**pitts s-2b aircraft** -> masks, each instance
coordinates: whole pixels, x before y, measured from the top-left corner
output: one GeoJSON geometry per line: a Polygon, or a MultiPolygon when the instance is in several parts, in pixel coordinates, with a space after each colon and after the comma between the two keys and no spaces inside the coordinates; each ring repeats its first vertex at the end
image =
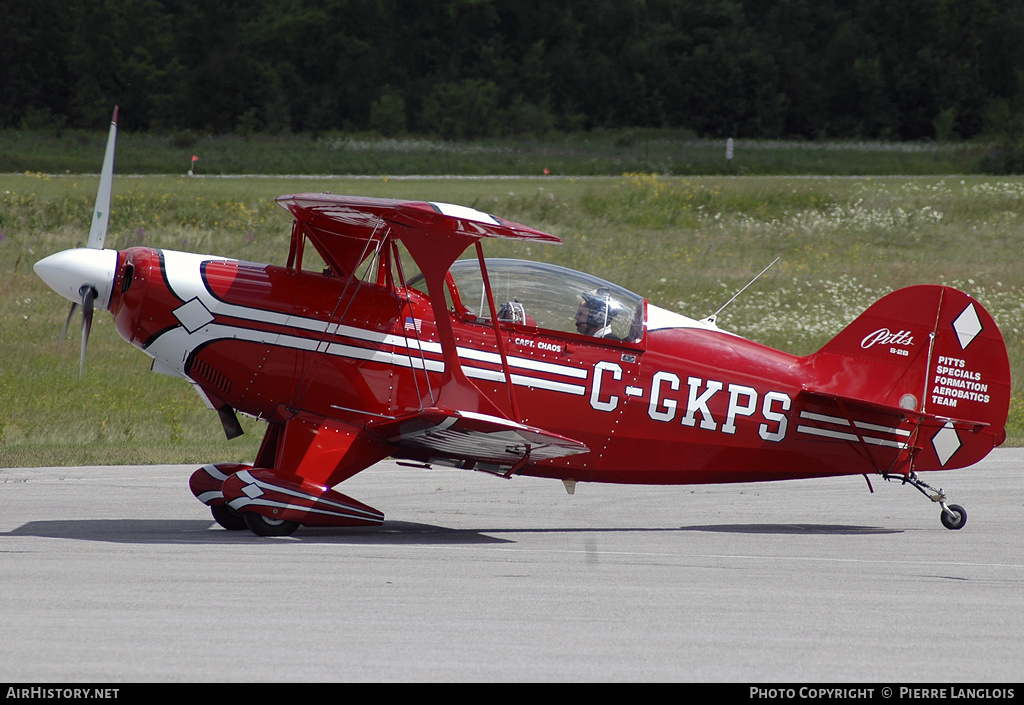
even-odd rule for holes
{"type": "Polygon", "coordinates": [[[152,357],[153,370],[182,377],[219,416],[229,438],[240,432],[235,411],[265,420],[268,428],[253,465],[225,464],[203,466],[192,475],[190,488],[225,529],[247,528],[259,535],[288,535],[300,526],[380,525],[384,514],[335,490],[339,483],[388,456],[413,463],[560,479],[571,493],[577,482],[668,484],[724,483],[872,474],[910,484],[941,506],[941,522],[950,530],[963,527],[967,513],[920,479],[918,472],[970,466],[1003,441],[1010,395],[1010,372],[1003,340],[992,318],[975,299],[951,287],[914,285],[881,298],[816,354],[798,358],[717,329],[713,319],[695,320],[657,307],[632,292],[587,274],[537,262],[484,258],[481,243],[488,237],[557,244],[557,237],[473,209],[447,204],[316,194],[285,195],[276,200],[294,219],[285,267],[152,248],[104,249],[116,125],[115,111],[89,247],[52,254],[36,264],[36,271],[54,290],[83,307],[83,356],[94,306],[111,311],[119,335],[152,357]],[[303,269],[304,254],[311,245],[327,265],[321,272],[303,269]]]}

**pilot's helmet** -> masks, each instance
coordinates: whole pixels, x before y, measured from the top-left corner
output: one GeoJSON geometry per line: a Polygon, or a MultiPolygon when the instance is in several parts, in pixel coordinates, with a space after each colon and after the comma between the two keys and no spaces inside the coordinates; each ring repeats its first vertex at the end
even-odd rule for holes
{"type": "Polygon", "coordinates": [[[505,322],[519,323],[521,324],[526,322],[526,318],[524,306],[517,300],[508,301],[503,304],[499,310],[498,315],[498,320],[505,322]]]}
{"type": "Polygon", "coordinates": [[[580,297],[581,304],[588,310],[587,326],[602,328],[608,326],[619,312],[620,308],[619,302],[611,297],[611,291],[606,287],[601,287],[590,292],[581,292],[580,297]]]}

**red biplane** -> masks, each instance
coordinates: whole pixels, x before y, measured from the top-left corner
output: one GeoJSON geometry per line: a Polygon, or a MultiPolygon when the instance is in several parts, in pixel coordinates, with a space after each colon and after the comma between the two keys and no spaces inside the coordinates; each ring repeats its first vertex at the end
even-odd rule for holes
{"type": "MultiPolygon", "coordinates": [[[[571,493],[577,482],[669,484],[722,483],[870,474],[912,485],[941,506],[941,521],[950,530],[963,527],[967,513],[920,479],[918,472],[971,466],[1004,440],[1010,393],[1010,371],[1003,341],[994,321],[974,298],[945,286],[913,286],[884,296],[816,354],[798,358],[717,329],[713,319],[696,320],[656,307],[637,294],[587,274],[537,262],[484,258],[481,242],[489,237],[556,244],[552,235],[471,209],[447,204],[301,193],[276,199],[294,218],[285,266],[141,247],[103,250],[105,223],[95,225],[87,248],[59,252],[36,263],[36,271],[54,290],[84,307],[82,357],[94,306],[110,310],[120,335],[151,357],[154,370],[183,378],[220,417],[228,438],[240,433],[236,411],[262,419],[268,427],[254,463],[207,465],[191,475],[191,489],[224,528],[287,536],[299,526],[380,525],[383,514],[335,490],[344,480],[389,456],[407,462],[560,479],[571,493]],[[308,272],[309,246],[327,267],[308,272]]],[[[97,205],[97,222],[108,212],[116,112],[97,205]]]]}

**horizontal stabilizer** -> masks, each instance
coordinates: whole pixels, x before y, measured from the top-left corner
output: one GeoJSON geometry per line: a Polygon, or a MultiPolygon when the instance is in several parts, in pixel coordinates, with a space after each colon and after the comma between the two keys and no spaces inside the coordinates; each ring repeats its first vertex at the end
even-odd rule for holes
{"type": "Polygon", "coordinates": [[[473,412],[435,409],[426,409],[394,420],[371,421],[365,430],[381,437],[390,444],[414,451],[425,451],[427,455],[455,459],[473,460],[503,466],[514,466],[524,461],[533,462],[588,452],[587,446],[569,438],[502,418],[473,412]]]}
{"type": "Polygon", "coordinates": [[[991,450],[993,442],[988,423],[974,420],[958,419],[832,394],[804,390],[797,396],[798,417],[797,434],[805,440],[844,442],[858,445],[873,462],[877,471],[882,473],[955,468],[972,464],[991,450]]]}

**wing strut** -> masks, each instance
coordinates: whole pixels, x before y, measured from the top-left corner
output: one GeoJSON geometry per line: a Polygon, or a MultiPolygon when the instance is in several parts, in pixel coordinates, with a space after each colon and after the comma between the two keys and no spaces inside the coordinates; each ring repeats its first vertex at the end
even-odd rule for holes
{"type": "MultiPolygon", "coordinates": [[[[409,288],[405,276],[397,241],[391,238],[391,254],[400,282],[401,290],[405,292],[405,296],[399,316],[403,315],[407,307],[411,315],[413,312],[408,292],[409,288]]],[[[435,405],[434,395],[427,372],[427,366],[419,331],[414,323],[412,333],[416,340],[421,365],[424,375],[425,384],[431,407],[435,405]]],[[[410,354],[410,370],[418,403],[421,409],[424,409],[423,398],[419,384],[418,376],[410,354]]]]}
{"type": "MultiPolygon", "coordinates": [[[[314,353],[294,393],[291,405],[292,410],[299,409],[303,399],[310,388],[324,358],[324,353],[331,347],[328,339],[348,315],[349,310],[363,284],[363,278],[354,275],[347,278],[330,317],[315,348],[314,353]],[[348,294],[348,301],[339,318],[339,309],[348,294]],[[354,279],[356,287],[349,296],[349,288],[354,279]]],[[[366,240],[360,260],[361,263],[373,248],[373,259],[379,258],[387,233],[378,238],[379,224],[366,240]]],[[[372,264],[366,268],[363,276],[368,278],[373,270],[372,264]]],[[[301,266],[301,246],[298,255],[299,266],[301,266]]],[[[293,259],[290,253],[289,260],[293,259]]]]}
{"type": "MultiPolygon", "coordinates": [[[[843,399],[838,397],[834,399],[856,437],[863,451],[871,464],[875,469],[876,473],[884,477],[888,476],[897,466],[904,457],[903,452],[899,453],[894,457],[888,470],[884,469],[882,465],[876,458],[872,452],[870,446],[853,417],[843,399]]],[[[909,463],[908,473],[913,472],[913,461],[917,451],[916,442],[917,434],[920,428],[920,419],[918,419],[903,448],[907,453],[905,462],[909,463]]]]}
{"type": "Polygon", "coordinates": [[[521,417],[517,403],[508,362],[501,333],[500,324],[488,276],[481,244],[479,240],[474,243],[478,256],[483,284],[491,314],[491,318],[495,334],[496,342],[505,378],[510,402],[515,421],[521,421],[521,417]]]}

